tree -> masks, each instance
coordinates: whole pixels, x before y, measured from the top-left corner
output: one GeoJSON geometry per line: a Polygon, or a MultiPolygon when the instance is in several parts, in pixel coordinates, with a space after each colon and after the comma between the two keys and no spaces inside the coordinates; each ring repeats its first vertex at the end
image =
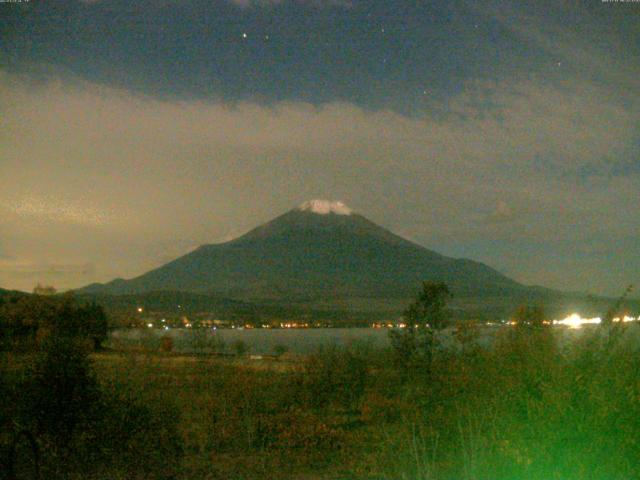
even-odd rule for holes
{"type": "Polygon", "coordinates": [[[446,305],[452,296],[447,285],[442,282],[425,281],[422,285],[422,289],[417,298],[407,309],[404,314],[406,321],[414,325],[425,326],[435,330],[441,330],[448,326],[449,320],[449,315],[446,309],[446,305]]]}
{"type": "Polygon", "coordinates": [[[61,296],[26,295],[3,302],[0,306],[0,340],[8,345],[21,342],[26,346],[40,343],[50,336],[55,336],[69,338],[90,339],[96,349],[107,338],[108,324],[106,315],[102,307],[94,303],[83,305],[78,303],[72,295],[66,294],[61,296]]]}
{"type": "Polygon", "coordinates": [[[528,327],[533,328],[540,328],[545,326],[544,322],[545,318],[544,309],[540,306],[522,305],[519,306],[514,315],[514,320],[518,327],[524,328],[528,327]]]}
{"type": "Polygon", "coordinates": [[[243,356],[247,353],[248,349],[248,348],[247,344],[243,341],[241,340],[237,340],[233,342],[232,347],[233,350],[237,357],[238,356],[243,356]]]}
{"type": "Polygon", "coordinates": [[[614,317],[618,314],[626,299],[633,289],[633,285],[628,285],[628,286],[623,293],[607,311],[603,317],[601,326],[606,330],[607,342],[609,350],[619,338],[624,330],[624,323],[620,321],[614,325],[613,321],[614,317]]]}
{"type": "Polygon", "coordinates": [[[47,296],[54,295],[58,292],[57,291],[53,286],[46,286],[39,283],[34,287],[33,292],[33,294],[38,295],[43,295],[47,296]]]}
{"type": "Polygon", "coordinates": [[[447,303],[452,296],[447,285],[442,282],[425,281],[422,285],[422,289],[415,301],[408,306],[403,315],[405,325],[403,329],[390,331],[390,338],[397,366],[405,376],[414,365],[424,365],[428,371],[430,370],[435,344],[435,332],[443,329],[449,324],[449,315],[446,308],[447,303]]]}
{"type": "Polygon", "coordinates": [[[365,352],[355,346],[340,348],[333,346],[328,348],[319,350],[316,354],[309,356],[304,366],[304,384],[309,397],[309,404],[316,409],[325,408],[332,404],[339,405],[346,411],[352,412],[356,410],[364,393],[368,377],[368,371],[365,352]]]}
{"type": "Polygon", "coordinates": [[[520,305],[514,314],[513,319],[516,323],[516,327],[512,332],[512,336],[520,339],[515,342],[519,344],[519,348],[522,352],[527,351],[529,356],[541,355],[542,357],[552,354],[555,343],[551,328],[547,328],[550,324],[545,322],[545,314],[542,306],[520,305]]]}
{"type": "Polygon", "coordinates": [[[29,379],[23,400],[27,411],[27,416],[32,416],[35,423],[35,432],[53,437],[62,445],[69,441],[77,426],[85,421],[98,399],[98,385],[92,370],[88,356],[88,351],[73,338],[69,338],[52,336],[46,340],[41,351],[37,357],[29,375],[29,379]]]}

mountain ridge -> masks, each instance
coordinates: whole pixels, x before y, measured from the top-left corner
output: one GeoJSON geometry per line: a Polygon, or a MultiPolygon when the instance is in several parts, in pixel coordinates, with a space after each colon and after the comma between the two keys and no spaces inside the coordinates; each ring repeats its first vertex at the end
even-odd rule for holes
{"type": "Polygon", "coordinates": [[[407,298],[422,280],[445,280],[457,294],[486,293],[526,289],[522,285],[483,263],[472,260],[447,257],[401,237],[358,214],[340,202],[313,200],[285,213],[237,238],[221,244],[205,244],[178,258],[130,280],[116,279],[105,284],[93,284],[77,290],[82,293],[131,294],[162,290],[169,290],[216,294],[246,300],[276,299],[290,301],[313,298],[407,298]]]}

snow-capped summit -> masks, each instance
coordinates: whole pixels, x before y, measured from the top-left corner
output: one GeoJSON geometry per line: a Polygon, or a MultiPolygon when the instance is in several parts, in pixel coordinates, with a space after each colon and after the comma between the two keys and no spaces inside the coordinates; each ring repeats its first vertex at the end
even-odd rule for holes
{"type": "Polygon", "coordinates": [[[307,200],[299,206],[297,210],[308,211],[319,214],[324,215],[331,213],[339,215],[349,215],[353,212],[350,208],[340,201],[332,201],[320,199],[307,200]]]}
{"type": "MultiPolygon", "coordinates": [[[[130,280],[118,280],[102,285],[91,285],[79,292],[105,295],[153,292],[187,292],[254,301],[304,310],[305,306],[313,305],[320,309],[337,311],[354,308],[378,308],[373,305],[398,305],[410,300],[423,280],[444,281],[454,290],[468,296],[477,294],[474,304],[489,295],[493,298],[524,298],[525,288],[491,268],[477,262],[446,257],[401,237],[350,210],[346,205],[338,201],[310,200],[228,242],[204,245],[183,256],[130,280]]],[[[244,312],[252,311],[249,303],[236,306],[244,312]]]]}

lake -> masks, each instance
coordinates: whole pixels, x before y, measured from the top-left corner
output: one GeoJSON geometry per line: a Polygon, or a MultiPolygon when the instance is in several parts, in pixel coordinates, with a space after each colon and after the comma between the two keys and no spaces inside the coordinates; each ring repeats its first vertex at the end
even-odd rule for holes
{"type": "Polygon", "coordinates": [[[156,329],[120,329],[112,331],[106,346],[119,349],[136,348],[160,348],[161,337],[168,336],[173,340],[174,351],[181,353],[210,353],[223,350],[232,353],[234,343],[242,342],[246,345],[248,353],[261,355],[274,353],[278,346],[291,353],[304,354],[312,352],[323,346],[347,346],[356,342],[365,342],[377,347],[383,347],[389,344],[387,329],[360,328],[310,328],[308,329],[218,329],[214,331],[207,329],[171,329],[167,331],[156,329]]]}
{"type": "MultiPolygon", "coordinates": [[[[380,329],[368,328],[312,328],[306,329],[171,329],[167,331],[156,329],[119,329],[112,331],[105,346],[117,349],[159,349],[162,337],[172,338],[174,351],[180,353],[196,353],[233,352],[235,343],[242,342],[246,348],[246,353],[260,355],[273,354],[278,348],[296,354],[306,354],[311,353],[322,347],[333,346],[346,346],[356,343],[364,343],[374,347],[389,347],[389,330],[385,328],[380,329]]],[[[562,337],[562,341],[570,340],[596,328],[592,326],[579,329],[572,329],[564,327],[554,327],[554,331],[562,337]]],[[[514,327],[504,326],[482,327],[478,342],[485,346],[490,345],[494,336],[500,330],[514,327]]],[[[640,328],[629,328],[627,339],[640,345],[638,339],[640,328]]],[[[452,329],[441,332],[441,340],[446,344],[452,341],[452,329]]]]}

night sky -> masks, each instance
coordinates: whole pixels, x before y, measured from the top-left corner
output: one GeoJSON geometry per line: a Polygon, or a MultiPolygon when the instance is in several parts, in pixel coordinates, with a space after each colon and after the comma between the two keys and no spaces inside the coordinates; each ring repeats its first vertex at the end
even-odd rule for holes
{"type": "Polygon", "coordinates": [[[204,244],[228,240],[311,198],[339,199],[373,221],[440,253],[483,261],[521,282],[615,296],[630,283],[640,284],[640,3],[590,1],[470,2],[465,1],[185,0],[109,0],[6,3],[0,4],[0,287],[31,290],[38,281],[64,289],[119,277],[133,277],[204,244]]]}

